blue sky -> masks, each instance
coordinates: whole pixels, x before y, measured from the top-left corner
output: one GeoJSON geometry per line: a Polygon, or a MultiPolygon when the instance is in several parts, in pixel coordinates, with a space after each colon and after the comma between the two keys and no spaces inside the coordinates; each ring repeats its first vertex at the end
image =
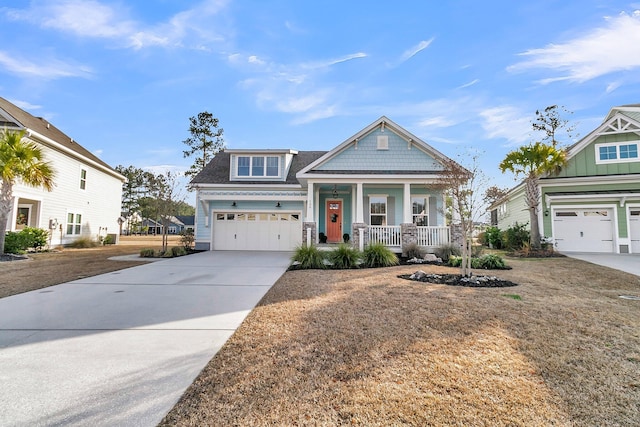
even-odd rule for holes
{"type": "Polygon", "coordinates": [[[182,157],[183,140],[188,137],[188,118],[206,110],[219,117],[228,148],[291,148],[301,150],[329,150],[384,114],[451,158],[470,149],[481,153],[482,170],[496,184],[508,188],[515,183],[512,176],[499,174],[497,166],[508,151],[534,139],[530,124],[536,110],[557,103],[573,113],[567,116],[582,137],[595,128],[613,106],[640,102],[640,2],[594,0],[484,1],[419,1],[379,2],[370,1],[222,0],[204,1],[18,0],[0,9],[0,95],[37,116],[43,116],[109,164],[185,171],[192,161],[182,157]]]}

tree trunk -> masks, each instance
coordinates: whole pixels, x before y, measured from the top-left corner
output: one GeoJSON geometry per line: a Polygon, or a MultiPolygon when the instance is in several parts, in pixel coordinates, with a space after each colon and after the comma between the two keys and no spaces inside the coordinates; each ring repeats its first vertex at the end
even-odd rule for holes
{"type": "Polygon", "coordinates": [[[13,184],[7,181],[0,181],[0,255],[5,254],[4,250],[6,234],[7,225],[9,214],[13,207],[13,203],[14,199],[12,194],[12,190],[13,184]]]}
{"type": "Polygon", "coordinates": [[[530,247],[535,250],[541,249],[541,237],[538,218],[538,208],[540,201],[540,193],[538,183],[538,177],[534,175],[531,175],[525,179],[525,198],[530,214],[530,247]]]}

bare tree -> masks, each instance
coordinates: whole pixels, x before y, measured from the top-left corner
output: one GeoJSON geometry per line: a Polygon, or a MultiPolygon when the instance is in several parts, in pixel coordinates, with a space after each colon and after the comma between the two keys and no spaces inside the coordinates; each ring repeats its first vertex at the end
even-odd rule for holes
{"type": "Polygon", "coordinates": [[[443,162],[444,169],[437,180],[436,187],[441,189],[448,193],[451,198],[452,219],[454,224],[459,226],[462,237],[462,252],[461,275],[466,276],[471,276],[471,262],[473,238],[473,234],[475,223],[480,221],[487,204],[483,194],[482,188],[486,183],[486,179],[478,164],[478,155],[471,155],[469,169],[463,166],[454,160],[448,159],[443,162]]]}
{"type": "Polygon", "coordinates": [[[541,138],[541,142],[550,142],[555,149],[558,143],[556,137],[560,130],[565,132],[568,139],[575,137],[575,124],[570,124],[569,120],[563,118],[560,114],[573,114],[562,106],[552,105],[545,108],[542,112],[537,109],[535,113],[536,117],[534,121],[532,121],[532,127],[534,131],[542,132],[544,136],[541,138]]]}

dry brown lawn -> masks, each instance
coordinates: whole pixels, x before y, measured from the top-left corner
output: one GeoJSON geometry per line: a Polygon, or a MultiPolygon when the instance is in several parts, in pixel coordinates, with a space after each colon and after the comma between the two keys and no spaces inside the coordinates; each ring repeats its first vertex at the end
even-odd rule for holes
{"type": "MultiPolygon", "coordinates": [[[[504,426],[640,426],[640,301],[619,299],[622,294],[640,295],[640,277],[567,258],[529,260],[510,259],[513,270],[495,273],[520,285],[512,288],[461,288],[407,281],[395,276],[414,272],[416,267],[342,271],[292,271],[285,274],[199,376],[161,425],[261,426],[266,425],[356,425],[379,426],[407,425],[504,426]]],[[[451,272],[455,270],[441,267],[421,267],[426,271],[451,272]]]]}
{"type": "MultiPolygon", "coordinates": [[[[139,253],[140,249],[149,247],[157,249],[161,247],[161,236],[121,236],[120,244],[86,249],[73,249],[67,248],[33,254],[30,254],[28,260],[0,262],[0,298],[91,276],[122,269],[145,263],[140,261],[116,261],[108,259],[111,257],[139,253]]],[[[178,237],[171,236],[170,245],[178,245],[178,237]]]]}
{"type": "MultiPolygon", "coordinates": [[[[283,276],[209,364],[161,424],[165,425],[258,425],[422,425],[496,426],[541,425],[576,426],[640,426],[640,301],[619,299],[619,295],[640,295],[640,277],[568,258],[530,260],[508,259],[514,270],[493,273],[520,284],[510,288],[460,288],[402,280],[396,275],[412,273],[419,267],[340,271],[290,271],[283,276]]],[[[110,261],[111,256],[137,253],[141,247],[160,247],[159,238],[124,238],[121,245],[33,255],[29,261],[0,262],[0,297],[136,265],[137,262],[110,261]]],[[[456,272],[449,268],[421,266],[424,271],[456,272]]]]}

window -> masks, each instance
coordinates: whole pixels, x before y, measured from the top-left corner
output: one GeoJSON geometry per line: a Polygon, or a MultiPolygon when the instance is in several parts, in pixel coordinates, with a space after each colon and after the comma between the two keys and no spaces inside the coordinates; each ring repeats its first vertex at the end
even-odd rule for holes
{"type": "Polygon", "coordinates": [[[596,164],[621,163],[634,161],[638,161],[639,158],[638,153],[638,142],[621,142],[623,143],[618,143],[596,144],[596,164]]]}
{"type": "Polygon", "coordinates": [[[67,220],[67,224],[66,235],[79,235],[81,232],[81,227],[82,215],[80,214],[68,213],[67,220]]]}
{"type": "Polygon", "coordinates": [[[415,196],[411,198],[412,204],[413,223],[419,226],[428,226],[428,198],[424,196],[415,196]]]}
{"type": "Polygon", "coordinates": [[[387,201],[386,197],[382,196],[375,196],[370,198],[370,225],[387,225],[387,220],[386,216],[387,210],[387,201]]]}
{"type": "Polygon", "coordinates": [[[87,172],[85,169],[81,169],[80,180],[80,189],[85,190],[86,188],[86,184],[87,172]]]}
{"type": "Polygon", "coordinates": [[[238,157],[238,162],[237,175],[240,176],[249,176],[250,174],[250,157],[238,157]]]}
{"type": "Polygon", "coordinates": [[[276,177],[280,176],[280,158],[277,156],[239,156],[237,159],[237,177],[276,177]]]}

